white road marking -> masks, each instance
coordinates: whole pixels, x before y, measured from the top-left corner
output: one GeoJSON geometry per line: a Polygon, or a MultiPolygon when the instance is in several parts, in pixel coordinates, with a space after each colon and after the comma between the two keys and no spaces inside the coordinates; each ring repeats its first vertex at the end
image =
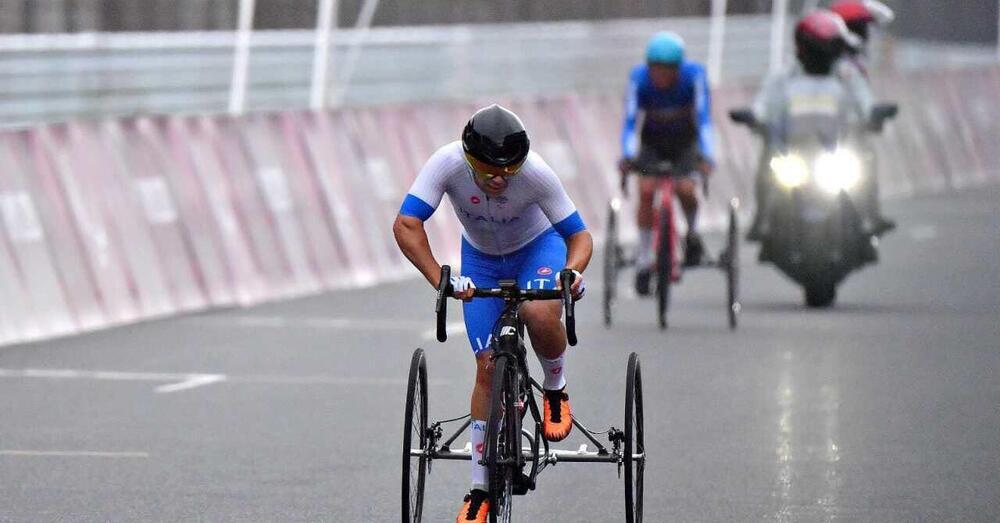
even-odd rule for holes
{"type": "MultiPolygon", "coordinates": [[[[446,332],[449,336],[466,333],[464,322],[454,322],[452,323],[446,324],[446,332]]],[[[427,341],[436,340],[437,333],[436,327],[425,331],[422,335],[422,339],[427,341]]]]}
{"type": "Polygon", "coordinates": [[[206,374],[204,375],[192,375],[188,380],[178,383],[162,385],[154,389],[156,393],[168,393],[186,390],[227,380],[226,375],[212,374],[206,374]]]}
{"type": "Polygon", "coordinates": [[[148,373],[144,372],[96,371],[63,369],[24,369],[20,370],[8,369],[0,369],[0,377],[24,378],[59,379],[79,379],[125,381],[164,381],[173,383],[157,387],[154,391],[161,393],[175,392],[226,380],[226,375],[216,374],[148,373]]]}
{"type": "Polygon", "coordinates": [[[277,329],[298,328],[340,330],[376,330],[409,331],[426,328],[429,322],[424,320],[413,320],[325,317],[305,318],[274,316],[251,316],[195,316],[185,319],[184,321],[207,325],[215,325],[227,327],[236,326],[250,328],[273,328],[277,329]]]}
{"type": "Polygon", "coordinates": [[[114,452],[92,451],[47,451],[25,450],[0,450],[0,456],[44,457],[87,457],[110,458],[149,458],[150,454],[146,452],[114,452]]]}
{"type": "MultiPolygon", "coordinates": [[[[0,369],[0,378],[67,379],[80,379],[101,380],[167,382],[153,389],[158,393],[172,393],[221,382],[234,383],[274,385],[327,385],[350,386],[395,386],[408,384],[406,378],[370,377],[299,376],[263,375],[231,376],[220,374],[193,373],[189,374],[171,373],[157,373],[73,370],[69,369],[0,369]]],[[[451,380],[432,379],[427,382],[430,386],[451,385],[451,380]]]]}
{"type": "MultiPolygon", "coordinates": [[[[388,386],[407,385],[407,378],[354,377],[310,376],[281,376],[252,375],[248,376],[229,376],[226,382],[235,383],[278,385],[337,385],[388,386]]],[[[435,379],[428,379],[428,386],[451,385],[451,380],[435,379]]]]}
{"type": "Polygon", "coordinates": [[[939,235],[936,227],[932,225],[921,225],[913,227],[908,231],[911,238],[917,241],[925,241],[934,239],[939,235]]]}

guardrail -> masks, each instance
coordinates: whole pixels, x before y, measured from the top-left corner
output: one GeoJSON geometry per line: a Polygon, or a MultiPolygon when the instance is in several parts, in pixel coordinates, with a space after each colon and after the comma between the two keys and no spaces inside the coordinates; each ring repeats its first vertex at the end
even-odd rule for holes
{"type": "MultiPolygon", "coordinates": [[[[707,18],[673,18],[669,19],[434,26],[334,31],[331,36],[330,103],[350,106],[461,99],[515,92],[524,97],[566,92],[624,90],[629,68],[641,60],[645,42],[654,31],[673,28],[687,38],[693,58],[706,60],[710,29],[707,18]]],[[[190,33],[120,33],[0,35],[0,125],[13,126],[81,118],[148,114],[226,112],[229,97],[236,34],[232,32],[194,32],[190,33]]],[[[313,30],[252,32],[246,107],[251,110],[285,110],[309,107],[315,37],[313,30]]],[[[729,16],[724,59],[726,79],[758,76],[767,70],[770,25],[767,16],[729,16]]]]}
{"type": "MultiPolygon", "coordinates": [[[[0,343],[20,342],[79,332],[153,317],[222,306],[245,305],[334,289],[368,285],[413,273],[395,246],[390,230],[400,201],[422,163],[440,145],[452,141],[478,104],[470,102],[259,114],[238,118],[223,116],[166,116],[74,122],[0,133],[0,219],[0,286],[6,293],[0,304],[0,343]]],[[[897,122],[889,126],[879,146],[883,192],[890,196],[970,187],[1000,180],[1000,100],[1000,66],[939,74],[931,72],[879,79],[879,93],[894,93],[903,110],[897,122]]],[[[521,115],[532,134],[533,146],[555,167],[591,229],[600,237],[607,199],[616,192],[620,96],[617,92],[502,101],[521,115]]],[[[745,129],[734,128],[724,116],[726,109],[747,104],[753,94],[750,86],[730,85],[716,90],[714,107],[719,137],[719,168],[703,215],[708,226],[722,223],[727,201],[734,196],[750,202],[758,145],[745,129]]],[[[428,224],[432,246],[443,261],[458,262],[459,225],[446,204],[428,224]]]]}

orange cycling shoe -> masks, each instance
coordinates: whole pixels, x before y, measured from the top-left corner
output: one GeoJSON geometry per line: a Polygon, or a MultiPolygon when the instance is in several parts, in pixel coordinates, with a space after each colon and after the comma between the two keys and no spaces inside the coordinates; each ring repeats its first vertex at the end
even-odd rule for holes
{"type": "Polygon", "coordinates": [[[549,442],[557,442],[566,438],[572,430],[572,417],[568,395],[562,389],[556,391],[544,390],[544,396],[543,435],[549,442]]]}
{"type": "Polygon", "coordinates": [[[477,489],[473,489],[464,498],[464,504],[457,517],[456,523],[471,522],[486,523],[488,518],[490,504],[488,498],[489,496],[487,492],[477,489]]]}

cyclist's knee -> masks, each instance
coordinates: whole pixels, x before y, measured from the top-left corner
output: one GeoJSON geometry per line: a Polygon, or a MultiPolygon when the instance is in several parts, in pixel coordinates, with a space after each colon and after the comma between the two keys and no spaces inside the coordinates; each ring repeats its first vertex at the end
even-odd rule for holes
{"type": "Polygon", "coordinates": [[[524,304],[519,312],[521,318],[529,328],[536,325],[543,326],[560,321],[561,313],[561,305],[557,302],[550,301],[548,302],[534,302],[524,304]]]}
{"type": "Polygon", "coordinates": [[[651,182],[655,182],[654,180],[645,178],[640,181],[639,188],[639,205],[647,205],[651,206],[655,195],[656,188],[656,184],[651,182]]]}
{"type": "Polygon", "coordinates": [[[696,184],[694,180],[690,178],[681,178],[676,185],[676,192],[679,197],[684,198],[696,198],[696,184]]]}

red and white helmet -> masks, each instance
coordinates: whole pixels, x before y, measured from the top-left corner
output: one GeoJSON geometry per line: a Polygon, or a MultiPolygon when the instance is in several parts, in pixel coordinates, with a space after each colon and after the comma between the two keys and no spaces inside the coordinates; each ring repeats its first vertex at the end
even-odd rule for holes
{"type": "Polygon", "coordinates": [[[846,51],[858,49],[863,43],[861,39],[850,31],[841,17],[829,10],[821,9],[809,13],[800,19],[795,28],[796,55],[806,70],[814,74],[825,74],[836,60],[846,51]]]}
{"type": "Polygon", "coordinates": [[[895,17],[893,10],[883,3],[877,0],[838,0],[831,5],[829,9],[840,16],[845,22],[849,29],[863,40],[867,40],[870,25],[885,26],[892,22],[895,17]]]}

